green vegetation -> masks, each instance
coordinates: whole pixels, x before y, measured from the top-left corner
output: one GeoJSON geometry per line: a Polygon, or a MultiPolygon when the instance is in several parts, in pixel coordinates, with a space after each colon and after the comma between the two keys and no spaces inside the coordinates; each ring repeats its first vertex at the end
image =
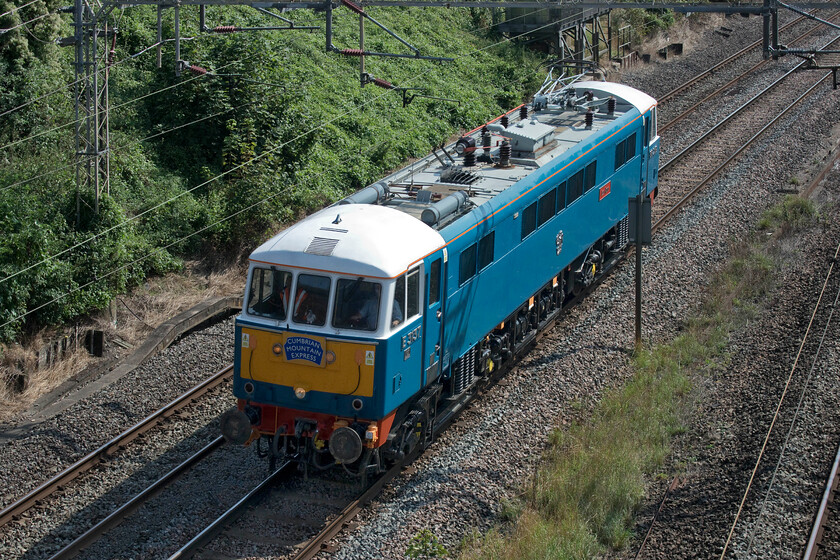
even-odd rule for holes
{"type": "Polygon", "coordinates": [[[784,234],[791,230],[799,230],[813,222],[816,212],[813,203],[809,200],[793,195],[787,195],[782,203],[765,212],[758,224],[760,229],[765,230],[781,230],[784,234]]]}
{"type": "Polygon", "coordinates": [[[435,558],[444,558],[449,554],[446,548],[439,543],[437,537],[429,529],[423,529],[412,538],[406,552],[406,556],[410,558],[426,559],[435,558]]]}
{"type": "Polygon", "coordinates": [[[501,516],[504,525],[475,540],[460,554],[463,559],[583,559],[602,554],[609,548],[621,548],[628,543],[635,513],[644,495],[645,478],[659,477],[674,435],[683,432],[691,410],[689,398],[693,376],[713,374],[716,369],[726,367],[728,337],[754,317],[774,288],[775,240],[815,222],[813,206],[805,200],[790,196],[763,217],[760,230],[772,229],[776,236],[755,234],[747,245],[741,245],[709,285],[708,294],[695,317],[688,321],[684,333],[669,343],[639,353],[633,360],[634,377],[622,388],[609,391],[597,405],[590,420],[553,433],[542,464],[517,503],[505,502],[501,516]]]}
{"type": "MultiPolygon", "coordinates": [[[[400,93],[359,84],[358,60],[324,52],[324,32],[266,32],[225,35],[198,33],[198,9],[181,9],[183,35],[197,38],[182,43],[182,57],[215,75],[175,77],[173,43],[164,44],[162,70],[156,67],[155,49],[110,69],[111,176],[109,192],[102,195],[100,215],[93,214],[93,193],[82,192],[80,221],[76,215],[72,88],[73,48],[61,49],[52,40],[72,35],[70,15],[48,15],[0,36],[0,114],[0,144],[3,161],[0,171],[0,323],[0,341],[16,340],[47,325],[65,322],[106,305],[113,296],[142,281],[145,276],[177,269],[183,260],[213,253],[233,256],[256,245],[276,228],[370,183],[409,158],[422,156],[460,130],[469,129],[520,103],[542,81],[541,55],[504,41],[490,26],[493,15],[487,10],[370,9],[372,14],[427,55],[455,57],[452,63],[368,57],[365,70],[400,87],[422,87],[431,95],[459,102],[417,99],[403,109],[400,93]]],[[[121,61],[155,43],[155,11],[150,7],[130,7],[120,13],[115,59],[121,61]]],[[[274,26],[255,10],[240,7],[208,8],[208,25],[274,26]]],[[[59,10],[58,0],[39,0],[0,19],[0,27],[9,28],[59,10]]],[[[358,45],[358,19],[346,10],[336,11],[334,44],[342,48],[358,45]]],[[[405,47],[371,25],[365,32],[368,50],[407,53],[405,47]]],[[[287,14],[299,25],[324,25],[324,15],[301,10],[287,14]]],[[[164,37],[173,37],[171,9],[164,12],[164,37]]],[[[0,2],[0,14],[15,7],[9,1],[0,2]]]]}

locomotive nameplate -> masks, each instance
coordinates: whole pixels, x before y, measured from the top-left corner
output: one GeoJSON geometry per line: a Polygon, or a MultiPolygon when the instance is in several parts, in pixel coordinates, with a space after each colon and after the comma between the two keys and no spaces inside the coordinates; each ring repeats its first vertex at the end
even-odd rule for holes
{"type": "Polygon", "coordinates": [[[285,333],[283,346],[285,362],[296,363],[324,367],[326,340],[322,337],[317,337],[309,335],[304,336],[297,334],[285,333]]]}

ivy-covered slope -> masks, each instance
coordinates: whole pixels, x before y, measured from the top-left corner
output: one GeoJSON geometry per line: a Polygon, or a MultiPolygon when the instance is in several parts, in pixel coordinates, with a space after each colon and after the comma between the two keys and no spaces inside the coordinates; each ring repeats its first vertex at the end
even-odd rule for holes
{"type": "MultiPolygon", "coordinates": [[[[254,247],[276,228],[372,182],[407,159],[423,155],[461,129],[471,128],[520,103],[542,80],[541,55],[505,41],[493,28],[493,14],[488,10],[444,9],[369,9],[371,15],[429,56],[454,57],[453,63],[367,57],[365,70],[400,87],[421,87],[429,95],[458,101],[416,99],[405,108],[399,93],[359,83],[358,59],[325,52],[324,15],[301,10],[283,14],[300,25],[320,25],[322,31],[267,31],[224,34],[198,33],[198,9],[181,9],[183,42],[181,58],[210,72],[175,76],[173,43],[163,46],[163,68],[157,68],[154,48],[110,68],[110,193],[103,195],[98,216],[93,213],[93,193],[81,192],[80,218],[77,222],[74,157],[73,88],[73,51],[55,46],[54,38],[72,35],[71,15],[55,15],[61,4],[55,0],[39,0],[0,19],[0,28],[31,22],[0,36],[0,114],[0,235],[0,339],[10,341],[50,324],[58,324],[101,307],[147,275],[178,269],[181,259],[254,247]]],[[[155,43],[155,10],[135,6],[116,12],[118,31],[114,60],[119,62],[155,43]]],[[[283,23],[244,7],[208,8],[208,25],[273,26],[283,23]]],[[[339,48],[358,48],[358,16],[343,7],[335,12],[334,41],[339,48]]],[[[371,24],[366,24],[366,50],[409,53],[407,48],[371,24]]],[[[171,10],[164,13],[164,37],[174,36],[171,10]]],[[[0,14],[15,8],[11,2],[0,2],[0,14]]]]}

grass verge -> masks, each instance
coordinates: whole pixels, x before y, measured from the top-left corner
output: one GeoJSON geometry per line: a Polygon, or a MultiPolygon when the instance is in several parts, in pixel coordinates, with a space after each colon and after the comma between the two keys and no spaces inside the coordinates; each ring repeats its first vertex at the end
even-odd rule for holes
{"type": "Polygon", "coordinates": [[[542,464],[517,502],[505,505],[504,515],[511,521],[466,544],[460,555],[464,559],[483,558],[503,560],[550,559],[554,560],[591,558],[610,548],[622,548],[631,540],[634,516],[644,496],[646,478],[654,476],[669,454],[672,437],[684,431],[690,412],[691,379],[726,365],[728,337],[757,314],[773,287],[776,241],[814,221],[814,208],[809,202],[791,196],[765,214],[757,226],[764,235],[752,235],[747,244],[740,244],[724,267],[716,274],[696,315],[689,320],[682,334],[670,342],[641,352],[633,358],[634,377],[623,387],[608,392],[597,405],[590,420],[552,433],[542,464]]]}

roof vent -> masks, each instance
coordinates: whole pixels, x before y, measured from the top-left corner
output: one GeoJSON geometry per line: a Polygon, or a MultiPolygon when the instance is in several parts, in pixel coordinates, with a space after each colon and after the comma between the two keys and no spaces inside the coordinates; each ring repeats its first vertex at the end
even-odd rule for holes
{"type": "Polygon", "coordinates": [[[314,237],[307,248],[305,249],[305,253],[327,256],[332,255],[334,249],[339,241],[338,239],[318,237],[314,237]]]}

